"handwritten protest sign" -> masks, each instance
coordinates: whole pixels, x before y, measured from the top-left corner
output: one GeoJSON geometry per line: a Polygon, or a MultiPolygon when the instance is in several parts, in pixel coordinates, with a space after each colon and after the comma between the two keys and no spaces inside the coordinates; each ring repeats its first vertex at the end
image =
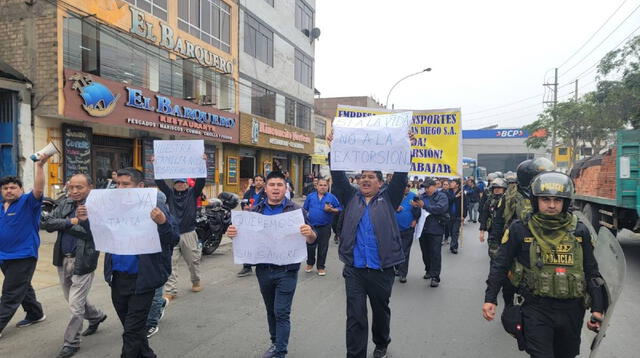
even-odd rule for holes
{"type": "Polygon", "coordinates": [[[408,172],[411,165],[410,139],[408,135],[411,122],[411,112],[403,112],[390,114],[356,118],[335,118],[333,124],[333,140],[331,146],[331,170],[372,170],[408,172]]]}
{"type": "Polygon", "coordinates": [[[190,178],[206,178],[207,174],[206,161],[202,159],[204,152],[204,140],[154,140],[154,179],[161,179],[190,178]]]}
{"type": "MultiPolygon", "coordinates": [[[[416,140],[411,147],[411,169],[409,175],[414,176],[444,177],[453,178],[462,177],[462,138],[461,111],[459,107],[449,109],[421,110],[412,110],[413,114],[411,130],[416,140]]],[[[336,116],[354,119],[394,112],[385,109],[337,105],[336,116]]]]}
{"type": "Polygon", "coordinates": [[[306,240],[304,236],[300,234],[300,226],[305,223],[302,211],[298,210],[275,215],[263,215],[255,212],[237,211],[232,211],[232,224],[238,228],[238,234],[233,240],[234,263],[239,264],[268,264],[283,265],[299,263],[306,259],[307,253],[306,240]]]}
{"type": "Polygon", "coordinates": [[[130,255],[156,253],[161,251],[159,236],[156,222],[152,221],[150,214],[157,202],[157,188],[132,188],[130,189],[95,189],[90,192],[86,202],[91,230],[97,250],[113,254],[130,255]]]}

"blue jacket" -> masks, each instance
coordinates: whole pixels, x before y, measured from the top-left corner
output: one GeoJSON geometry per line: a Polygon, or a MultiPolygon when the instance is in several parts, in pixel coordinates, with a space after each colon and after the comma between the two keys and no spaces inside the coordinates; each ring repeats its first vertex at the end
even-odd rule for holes
{"type": "MultiPolygon", "coordinates": [[[[400,238],[400,233],[395,216],[396,210],[404,198],[404,190],[408,181],[407,172],[396,172],[388,186],[371,199],[368,210],[377,242],[379,261],[381,268],[388,268],[404,262],[404,255],[400,238]]],[[[343,215],[340,233],[339,257],[342,262],[349,266],[354,266],[354,249],[356,245],[356,235],[359,223],[365,211],[365,202],[362,195],[350,184],[344,171],[332,171],[331,176],[334,181],[332,193],[340,195],[338,199],[343,205],[343,215]]]]}
{"type": "MultiPolygon", "coordinates": [[[[298,209],[302,209],[302,211],[306,224],[309,224],[308,217],[306,211],[297,204],[290,200],[286,199],[284,206],[283,212],[288,212],[293,211],[298,209]]],[[[267,204],[267,200],[264,200],[254,207],[252,211],[262,214],[264,211],[267,204]]],[[[292,264],[286,265],[288,271],[297,271],[300,267],[300,263],[295,263],[297,264],[292,264]]]]}
{"type": "MultiPolygon", "coordinates": [[[[163,225],[157,225],[161,244],[162,251],[158,253],[137,255],[138,259],[138,271],[136,283],[135,293],[138,294],[154,290],[164,285],[172,271],[172,257],[173,249],[178,243],[180,239],[180,230],[179,225],[175,218],[170,214],[166,205],[159,203],[158,207],[162,210],[168,220],[163,225]]],[[[106,252],[104,262],[104,276],[107,283],[111,286],[112,278],[112,265],[111,254],[106,252]]]]}
{"type": "Polygon", "coordinates": [[[428,196],[425,192],[420,198],[424,203],[423,208],[430,214],[425,221],[422,234],[444,235],[444,224],[437,219],[443,219],[448,212],[449,206],[449,196],[445,193],[441,191],[436,191],[432,196],[428,196]]]}

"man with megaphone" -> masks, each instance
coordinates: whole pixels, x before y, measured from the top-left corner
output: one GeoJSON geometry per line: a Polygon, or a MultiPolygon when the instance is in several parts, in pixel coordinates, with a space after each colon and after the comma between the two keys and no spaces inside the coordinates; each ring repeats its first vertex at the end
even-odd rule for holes
{"type": "Polygon", "coordinates": [[[34,186],[31,192],[25,194],[20,177],[8,176],[0,179],[0,187],[2,198],[2,205],[0,209],[0,261],[0,268],[5,276],[3,284],[0,302],[0,335],[21,304],[27,316],[16,324],[19,329],[44,321],[46,317],[33,289],[31,282],[36,266],[38,255],[38,249],[40,245],[39,224],[43,194],[45,183],[44,166],[52,154],[39,153],[35,163],[35,177],[34,186]]]}

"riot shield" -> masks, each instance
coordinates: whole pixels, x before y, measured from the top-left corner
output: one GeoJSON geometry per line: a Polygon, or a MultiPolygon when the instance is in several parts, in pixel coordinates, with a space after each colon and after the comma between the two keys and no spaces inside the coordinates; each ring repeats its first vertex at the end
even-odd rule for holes
{"type": "Polygon", "coordinates": [[[597,260],[600,272],[605,281],[605,286],[606,300],[608,303],[604,313],[604,319],[598,332],[591,345],[591,349],[590,358],[596,357],[599,346],[606,333],[613,312],[617,301],[621,294],[626,274],[626,262],[624,253],[616,237],[606,227],[601,227],[595,244],[594,253],[597,260]]]}

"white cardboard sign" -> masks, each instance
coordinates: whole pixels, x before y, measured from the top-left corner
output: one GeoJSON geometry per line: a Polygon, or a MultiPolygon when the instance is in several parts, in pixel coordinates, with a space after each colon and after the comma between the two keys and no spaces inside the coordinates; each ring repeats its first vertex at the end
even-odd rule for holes
{"type": "Polygon", "coordinates": [[[127,255],[132,255],[156,253],[161,251],[160,240],[157,225],[151,218],[150,214],[157,202],[157,188],[130,188],[128,189],[95,189],[91,191],[86,201],[91,231],[95,242],[96,250],[114,254],[127,255]]]}
{"type": "Polygon", "coordinates": [[[154,156],[155,160],[153,164],[154,170],[154,179],[195,178],[207,178],[207,173],[206,162],[203,158],[204,150],[204,140],[154,140],[154,156]]]}
{"type": "Polygon", "coordinates": [[[300,232],[300,226],[305,223],[301,209],[275,215],[264,215],[259,213],[243,211],[232,211],[232,223],[238,229],[238,234],[233,240],[234,263],[239,264],[268,264],[283,265],[299,263],[306,259],[307,255],[306,239],[300,232]]]}
{"type": "Polygon", "coordinates": [[[330,164],[332,170],[358,171],[363,170],[378,170],[388,172],[409,172],[411,165],[411,145],[408,134],[412,119],[412,112],[400,112],[391,114],[355,118],[339,117],[335,118],[333,124],[333,140],[331,145],[330,164]]]}

